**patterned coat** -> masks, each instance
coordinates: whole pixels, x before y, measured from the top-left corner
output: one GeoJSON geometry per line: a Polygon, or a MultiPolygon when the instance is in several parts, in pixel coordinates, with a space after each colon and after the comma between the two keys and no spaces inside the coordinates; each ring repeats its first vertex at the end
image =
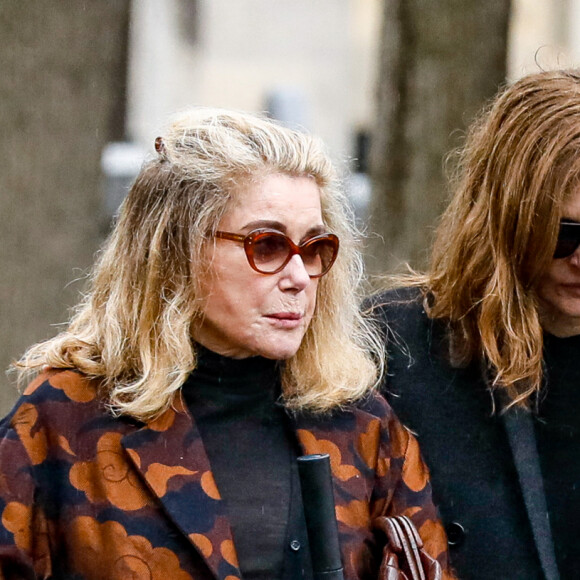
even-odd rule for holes
{"type": "MultiPolygon", "coordinates": [[[[129,418],[113,418],[105,409],[98,393],[98,383],[70,370],[45,372],[32,382],[11,413],[2,421],[0,432],[0,578],[116,579],[205,580],[235,580],[241,577],[228,518],[195,422],[180,401],[158,418],[145,425],[129,418]]],[[[378,514],[404,513],[412,517],[430,553],[447,568],[446,538],[432,503],[427,471],[421,460],[417,442],[398,421],[386,403],[377,396],[358,409],[338,412],[328,419],[303,415],[294,419],[297,437],[304,453],[330,453],[345,576],[350,580],[377,577],[367,571],[373,544],[369,521],[378,514]]]]}

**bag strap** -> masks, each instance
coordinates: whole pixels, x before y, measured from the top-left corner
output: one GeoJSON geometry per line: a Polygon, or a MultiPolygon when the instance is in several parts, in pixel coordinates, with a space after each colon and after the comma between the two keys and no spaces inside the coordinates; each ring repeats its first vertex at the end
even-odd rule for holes
{"type": "Polygon", "coordinates": [[[375,526],[384,532],[388,540],[389,546],[393,552],[397,553],[400,564],[404,558],[406,562],[408,570],[411,575],[410,580],[426,580],[420,553],[423,543],[411,520],[406,516],[383,517],[375,518],[375,526]]]}
{"type": "Polygon", "coordinates": [[[396,516],[395,518],[400,526],[400,536],[405,539],[402,542],[410,567],[412,563],[412,569],[413,578],[417,577],[418,580],[425,580],[425,576],[419,550],[424,545],[415,527],[411,521],[407,516],[396,516]]]}

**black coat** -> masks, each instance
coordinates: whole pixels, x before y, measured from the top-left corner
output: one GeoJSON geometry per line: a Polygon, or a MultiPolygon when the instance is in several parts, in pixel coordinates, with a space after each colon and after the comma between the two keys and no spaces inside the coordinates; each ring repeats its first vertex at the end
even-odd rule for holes
{"type": "Polygon", "coordinates": [[[502,417],[493,412],[493,401],[478,364],[460,369],[451,367],[448,361],[444,323],[428,319],[422,307],[422,300],[416,288],[389,292],[372,300],[378,316],[387,333],[388,365],[383,391],[400,419],[417,435],[425,459],[431,471],[434,500],[438,505],[449,537],[451,562],[461,580],[532,580],[545,578],[520,486],[512,452],[502,417]]]}

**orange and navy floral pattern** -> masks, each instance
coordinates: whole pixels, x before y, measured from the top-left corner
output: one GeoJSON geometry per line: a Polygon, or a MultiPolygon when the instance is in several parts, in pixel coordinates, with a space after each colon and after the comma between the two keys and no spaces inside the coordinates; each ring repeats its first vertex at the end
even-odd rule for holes
{"type": "MultiPolygon", "coordinates": [[[[127,579],[180,580],[235,580],[241,578],[229,521],[195,422],[178,399],[172,409],[148,424],[109,415],[99,395],[98,384],[73,371],[49,371],[35,380],[0,426],[0,579],[31,578],[73,578],[77,580],[127,579]]],[[[446,538],[432,503],[428,473],[421,460],[417,442],[399,422],[383,399],[373,397],[358,407],[325,417],[306,415],[293,418],[297,437],[304,453],[326,453],[330,454],[342,554],[347,579],[377,578],[377,546],[371,530],[372,519],[379,515],[406,514],[412,518],[425,542],[425,548],[447,568],[446,538]]]]}

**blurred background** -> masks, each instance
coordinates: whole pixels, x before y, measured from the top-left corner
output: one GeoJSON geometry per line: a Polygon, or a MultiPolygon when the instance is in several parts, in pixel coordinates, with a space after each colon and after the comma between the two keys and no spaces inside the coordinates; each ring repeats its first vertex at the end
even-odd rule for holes
{"type": "MultiPolygon", "coordinates": [[[[367,233],[366,256],[370,271],[376,274],[398,271],[406,261],[419,269],[423,266],[433,230],[448,194],[444,171],[446,155],[461,144],[466,125],[505,82],[540,69],[576,66],[580,61],[580,0],[98,0],[1,0],[0,9],[0,214],[2,221],[0,252],[0,367],[5,368],[31,343],[50,337],[61,329],[82,291],[88,269],[110,226],[111,220],[143,160],[153,153],[153,141],[172,113],[193,106],[214,106],[266,112],[288,125],[302,127],[321,136],[344,171],[344,181],[360,224],[367,233]]],[[[0,414],[5,414],[17,396],[13,379],[0,375],[0,414]]]]}

